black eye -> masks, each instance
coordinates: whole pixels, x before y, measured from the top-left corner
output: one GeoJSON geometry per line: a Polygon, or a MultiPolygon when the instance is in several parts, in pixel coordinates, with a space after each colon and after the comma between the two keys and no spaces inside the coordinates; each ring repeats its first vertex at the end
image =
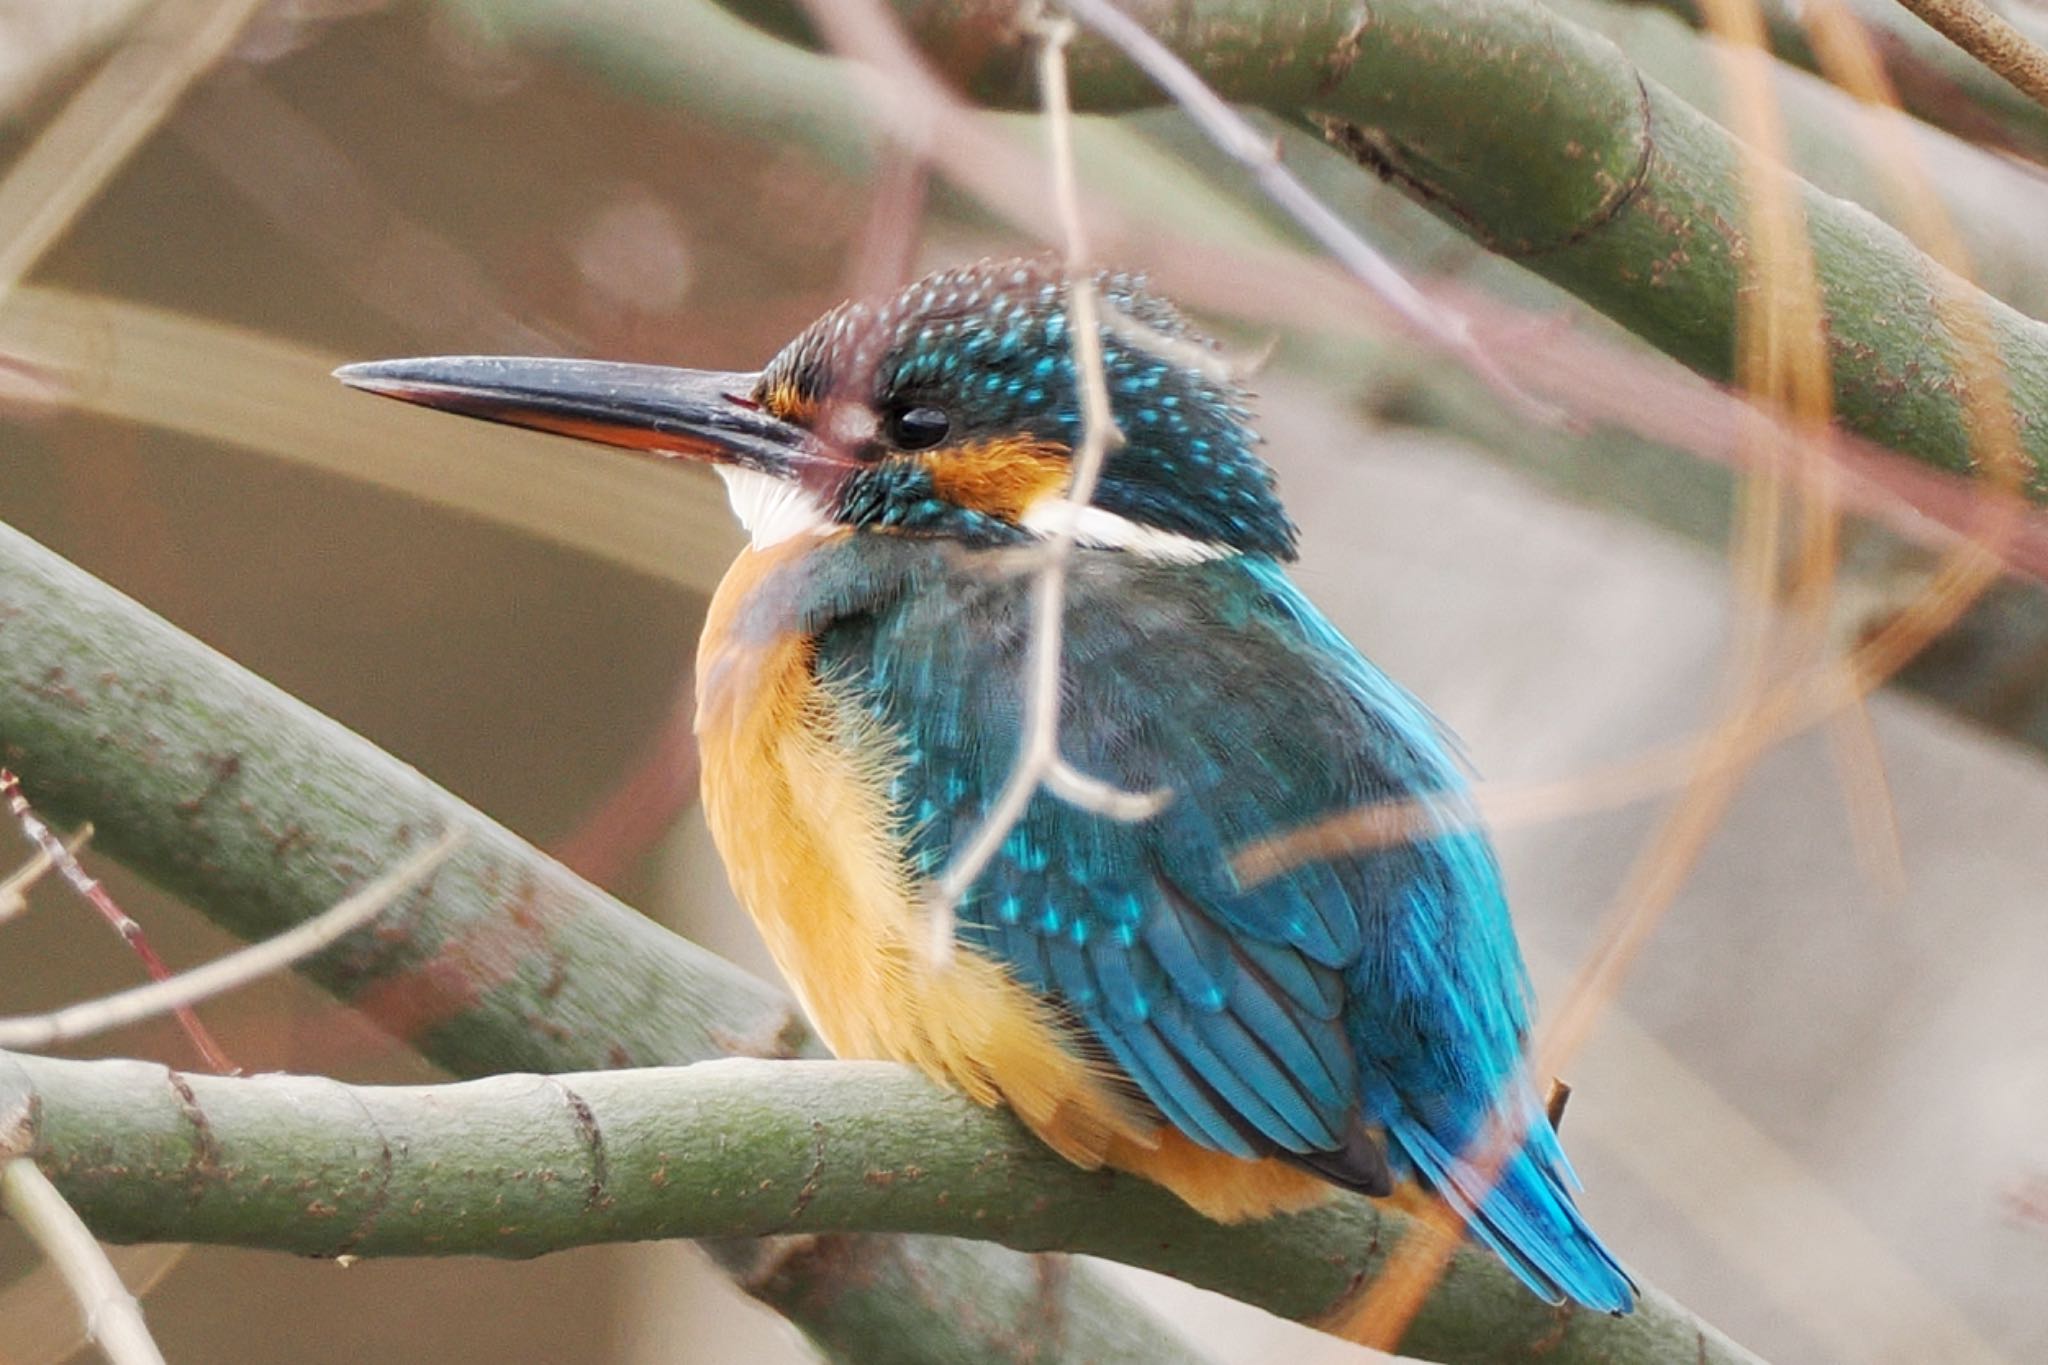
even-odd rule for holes
{"type": "Polygon", "coordinates": [[[916,406],[894,410],[885,420],[885,433],[891,445],[900,450],[913,451],[931,448],[945,439],[950,429],[950,419],[943,410],[929,406],[916,406]]]}

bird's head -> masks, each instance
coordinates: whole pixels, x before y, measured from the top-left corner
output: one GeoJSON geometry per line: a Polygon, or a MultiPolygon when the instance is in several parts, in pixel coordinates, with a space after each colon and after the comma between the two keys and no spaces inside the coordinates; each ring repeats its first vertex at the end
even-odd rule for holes
{"type": "MultiPolygon", "coordinates": [[[[989,262],[928,276],[880,302],[843,304],[813,323],[758,373],[719,373],[591,361],[486,357],[447,357],[354,364],[336,373],[356,387],[473,416],[566,434],[657,456],[709,460],[723,475],[757,546],[838,529],[953,539],[983,546],[1026,542],[1057,524],[1083,425],[1063,278],[1050,262],[989,262]]],[[[1194,560],[1241,552],[1290,558],[1295,532],[1278,499],[1241,391],[1190,356],[1211,346],[1136,276],[1104,272],[1096,280],[1104,303],[1131,324],[1102,328],[1104,370],[1114,417],[1125,441],[1110,453],[1090,505],[1076,522],[1083,542],[1168,559],[1194,560]]]]}

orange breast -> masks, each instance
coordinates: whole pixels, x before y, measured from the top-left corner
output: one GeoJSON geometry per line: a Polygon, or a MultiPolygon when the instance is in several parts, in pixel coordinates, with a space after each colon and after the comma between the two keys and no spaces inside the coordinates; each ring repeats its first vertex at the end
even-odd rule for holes
{"type": "Polygon", "coordinates": [[[1059,1154],[1085,1167],[1112,1165],[1157,1180],[1212,1217],[1237,1218],[1303,1206],[1327,1191],[1321,1181],[1277,1162],[1246,1162],[1204,1150],[1134,1113],[1116,1081],[1062,1028],[1046,1004],[1014,981],[1000,964],[964,950],[940,967],[927,956],[924,914],[908,873],[886,793],[901,760],[895,738],[814,676],[811,644],[788,621],[763,620],[754,594],[772,574],[791,570],[821,542],[804,536],[764,551],[744,551],[714,595],[698,655],[699,734],[706,815],[734,888],[820,1035],[838,1055],[906,1061],[988,1105],[1005,1104],[1059,1154]]]}

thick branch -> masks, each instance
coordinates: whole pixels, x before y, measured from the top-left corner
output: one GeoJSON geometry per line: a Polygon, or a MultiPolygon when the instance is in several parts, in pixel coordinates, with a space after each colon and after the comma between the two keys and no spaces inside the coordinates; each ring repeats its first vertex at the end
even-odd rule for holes
{"type": "MultiPolygon", "coordinates": [[[[1732,374],[1738,294],[1754,247],[1742,230],[1739,148],[1728,131],[1638,72],[1609,41],[1528,0],[1377,0],[1369,6],[1331,5],[1317,0],[1192,0],[1130,8],[1227,97],[1298,118],[1311,117],[1360,162],[1487,247],[1560,284],[1704,375],[1726,381],[1732,374]]],[[[1850,430],[1951,471],[1972,467],[1958,372],[1951,361],[1936,299],[1956,289],[1986,316],[2008,366],[2036,499],[2048,499],[2048,327],[1963,284],[1937,290],[1938,267],[1869,213],[1795,179],[1792,188],[1810,226],[1824,298],[1838,413],[1850,430]]],[[[1029,58],[1010,0],[892,0],[927,53],[978,100],[1015,105],[1029,58]]],[[[1114,49],[1084,41],[1074,49],[1074,97],[1078,107],[1111,112],[1158,102],[1159,96],[1114,49]]],[[[783,0],[725,0],[734,10],[796,32],[783,0]]]]}
{"type": "MultiPolygon", "coordinates": [[[[1900,6],[1897,0],[1847,0],[1848,6],[1868,30],[1905,109],[1921,119],[1973,141],[2040,159],[2048,159],[2048,110],[1900,6]]],[[[1773,50],[1784,61],[1817,71],[1819,62],[1806,34],[1797,0],[1758,0],[1773,50]]],[[[1698,0],[1620,0],[1668,10],[1695,27],[1704,23],[1698,0]]],[[[2048,22],[2016,11],[2011,20],[2028,26],[2037,41],[2048,36],[2048,22]]]]}
{"type": "MultiPolygon", "coordinates": [[[[720,1061],[680,1069],[498,1078],[430,1088],[347,1087],[318,1077],[178,1078],[151,1063],[62,1061],[0,1054],[0,1088],[25,1087],[39,1100],[32,1152],[64,1194],[106,1239],[222,1242],[316,1255],[528,1255],[593,1242],[672,1237],[753,1237],[784,1233],[911,1232],[992,1239],[1022,1250],[1076,1250],[1148,1267],[1297,1319],[1316,1320],[1346,1298],[1407,1220],[1361,1199],[1266,1224],[1220,1227],[1143,1181],[1079,1172],[1009,1122],[903,1068],[879,1063],[720,1061]]],[[[1404,1353],[1474,1364],[1539,1353],[1554,1364],[1692,1361],[1737,1365],[1755,1358],[1654,1292],[1630,1318],[1550,1309],[1529,1296],[1489,1254],[1467,1248],[1403,1344],[1404,1353]]]]}
{"type": "MultiPolygon", "coordinates": [[[[268,937],[317,914],[410,847],[448,828],[464,834],[464,848],[401,908],[304,964],[306,973],[457,1075],[679,1063],[735,1052],[784,1056],[812,1045],[790,1003],[773,988],[645,920],[343,727],[303,706],[11,529],[0,524],[0,762],[19,769],[63,822],[92,818],[101,830],[96,847],[181,895],[243,938],[268,937]]],[[[1189,1353],[1085,1268],[1048,1281],[1030,1261],[994,1248],[941,1240],[888,1238],[762,1252],[754,1243],[717,1249],[742,1282],[843,1359],[866,1362],[1038,1359],[1183,1360],[1189,1353]]]]}
{"type": "Polygon", "coordinates": [[[1981,0],[1898,0],[1906,8],[2043,107],[2048,109],[2048,56],[2006,18],[1981,0]]]}

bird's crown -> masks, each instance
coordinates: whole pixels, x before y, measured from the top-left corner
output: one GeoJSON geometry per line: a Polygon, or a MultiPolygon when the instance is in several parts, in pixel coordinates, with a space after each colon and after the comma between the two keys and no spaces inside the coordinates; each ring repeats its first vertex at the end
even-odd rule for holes
{"type": "MultiPolygon", "coordinates": [[[[827,313],[784,348],[761,374],[751,398],[775,418],[809,430],[841,452],[849,471],[829,492],[828,518],[841,525],[992,543],[1021,540],[1044,528],[1064,492],[1084,429],[1064,278],[1055,262],[1028,259],[983,262],[932,274],[877,302],[848,302],[827,313]]],[[[1242,551],[1291,558],[1295,531],[1277,497],[1242,390],[1194,357],[1216,349],[1138,275],[1107,270],[1094,277],[1105,316],[1101,330],[1104,376],[1122,444],[1112,449],[1080,529],[1084,540],[1188,559],[1242,551]]]]}
{"type": "Polygon", "coordinates": [[[821,317],[759,373],[729,373],[609,361],[507,356],[421,357],[344,366],[337,376],[365,390],[483,419],[569,435],[659,458],[708,462],[720,471],[757,546],[843,530],[950,538],[978,545],[1024,542],[1072,522],[1083,543],[1187,562],[1241,553],[1291,558],[1295,535],[1260,456],[1244,393],[1208,360],[1215,347],[1133,274],[1097,274],[1103,370],[1114,421],[1125,439],[1110,452],[1088,505],[1076,511],[1065,498],[1084,427],[1065,276],[1050,260],[986,262],[933,274],[878,302],[845,304],[821,317]]]}

